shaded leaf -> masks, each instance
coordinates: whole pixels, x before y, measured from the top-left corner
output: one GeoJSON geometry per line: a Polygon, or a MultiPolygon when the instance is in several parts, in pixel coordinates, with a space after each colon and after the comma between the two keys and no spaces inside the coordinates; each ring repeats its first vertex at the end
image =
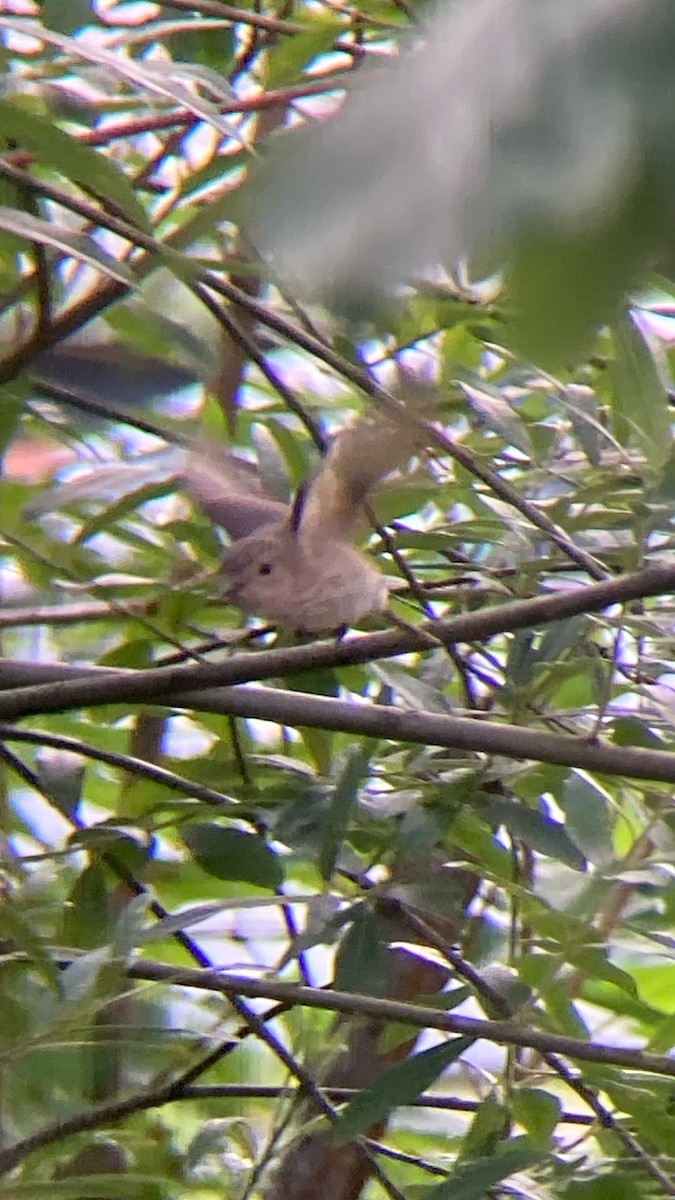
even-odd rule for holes
{"type": "Polygon", "coordinates": [[[279,858],[262,838],[236,828],[228,828],[211,823],[195,824],[185,827],[182,831],[183,841],[197,863],[208,874],[221,880],[244,881],[261,887],[277,889],[283,881],[283,872],[279,858]]]}
{"type": "Polygon", "coordinates": [[[0,909],[0,938],[15,946],[26,955],[42,979],[54,994],[59,993],[60,972],[46,948],[39,934],[34,928],[29,916],[24,917],[18,910],[18,905],[6,895],[0,909]]]}
{"type": "Polygon", "coordinates": [[[386,992],[389,976],[387,945],[383,938],[381,925],[376,915],[364,905],[357,905],[352,912],[351,924],[341,942],[336,956],[334,986],[336,990],[382,996],[386,992]]]}
{"type": "Polygon", "coordinates": [[[607,796],[593,780],[582,772],[576,770],[571,772],[565,781],[562,791],[555,799],[566,816],[566,828],[569,836],[587,858],[597,866],[607,865],[614,859],[607,796]]]}
{"type": "Polygon", "coordinates": [[[562,823],[553,820],[542,811],[538,811],[495,797],[490,797],[481,803],[481,813],[487,820],[503,825],[513,837],[522,841],[531,848],[554,859],[558,860],[577,870],[583,870],[586,860],[562,823]]]}
{"type": "Polygon", "coordinates": [[[358,799],[359,789],[366,776],[373,749],[372,743],[368,742],[364,745],[352,747],[348,750],[334,786],[332,797],[321,827],[321,842],[319,852],[319,868],[323,879],[327,881],[331,878],[340,849],[348,831],[350,815],[358,799]]]}
{"type": "Polygon", "coordinates": [[[348,1105],[333,1128],[335,1137],[343,1142],[349,1140],[369,1127],[394,1109],[415,1099],[452,1063],[456,1061],[475,1039],[459,1037],[444,1042],[440,1045],[413,1055],[382,1073],[372,1087],[364,1091],[348,1105]]]}
{"type": "Polygon", "coordinates": [[[126,1172],[122,1174],[101,1174],[74,1176],[66,1179],[45,1181],[33,1180],[26,1184],[14,1182],[3,1184],[0,1193],[2,1200],[43,1200],[53,1197],[57,1200],[90,1200],[94,1196],[99,1200],[127,1200],[131,1194],[135,1200],[162,1200],[162,1187],[153,1176],[139,1173],[126,1172]]]}
{"type": "Polygon", "coordinates": [[[507,1109],[491,1094],[479,1104],[461,1146],[460,1161],[464,1161],[482,1158],[489,1154],[494,1153],[508,1130],[509,1115],[507,1109]]]}
{"type": "Polygon", "coordinates": [[[668,460],[671,452],[671,416],[667,390],[653,354],[633,317],[627,314],[614,330],[615,359],[610,367],[613,385],[611,395],[614,430],[619,441],[624,445],[636,445],[644,456],[651,471],[656,475],[668,460]]]}
{"type": "Polygon", "coordinates": [[[453,1172],[451,1177],[440,1185],[430,1188],[426,1193],[429,1200],[485,1200],[488,1190],[515,1173],[524,1171],[540,1162],[543,1157],[542,1153],[525,1137],[519,1137],[502,1144],[492,1156],[458,1166],[453,1172]]]}
{"type": "Polygon", "coordinates": [[[562,1107],[557,1097],[541,1088],[519,1088],[514,1090],[511,1099],[511,1107],[515,1118],[525,1129],[533,1144],[547,1149],[561,1115],[562,1107]]]}
{"type": "Polygon", "coordinates": [[[77,877],[63,911],[63,936],[66,944],[79,949],[85,949],[99,947],[108,941],[111,932],[109,907],[108,882],[105,868],[100,861],[95,861],[77,877]]]}
{"type": "Polygon", "coordinates": [[[395,664],[374,662],[371,667],[371,672],[392,690],[409,708],[445,715],[452,711],[452,706],[442,692],[420,679],[414,674],[395,664]]]}

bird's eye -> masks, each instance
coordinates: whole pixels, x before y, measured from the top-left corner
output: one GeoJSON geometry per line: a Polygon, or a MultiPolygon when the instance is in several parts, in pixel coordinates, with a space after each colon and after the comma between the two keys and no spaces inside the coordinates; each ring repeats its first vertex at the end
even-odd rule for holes
{"type": "Polygon", "coordinates": [[[259,569],[259,574],[265,576],[272,574],[272,565],[268,563],[263,563],[259,569]]]}

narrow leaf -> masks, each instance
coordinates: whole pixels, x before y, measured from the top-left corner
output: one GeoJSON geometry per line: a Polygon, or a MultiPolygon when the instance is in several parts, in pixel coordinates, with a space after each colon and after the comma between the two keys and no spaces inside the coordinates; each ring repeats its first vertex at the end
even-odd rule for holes
{"type": "Polygon", "coordinates": [[[464,1037],[458,1037],[408,1058],[385,1071],[371,1088],[363,1092],[348,1105],[335,1127],[336,1136],[341,1141],[349,1140],[368,1128],[395,1108],[413,1101],[441,1074],[444,1069],[459,1058],[475,1039],[464,1037]]]}
{"type": "Polygon", "coordinates": [[[356,905],[351,924],[340,945],[336,958],[334,986],[337,990],[374,995],[383,995],[386,990],[389,976],[388,967],[387,947],[382,935],[380,924],[374,913],[363,905],[356,905]]]}
{"type": "Polygon", "coordinates": [[[332,877],[337,857],[349,826],[350,815],[357,802],[359,788],[366,775],[372,752],[372,744],[368,743],[364,746],[356,746],[349,749],[345,762],[336,781],[331,802],[323,823],[319,856],[319,866],[322,878],[327,882],[332,877]]]}
{"type": "Polygon", "coordinates": [[[611,823],[610,823],[607,797],[600,787],[582,772],[572,771],[565,782],[561,794],[555,798],[566,817],[566,827],[570,837],[582,853],[596,866],[604,866],[613,860],[611,823]]]}
{"type": "Polygon", "coordinates": [[[134,283],[134,276],[129,267],[115,259],[100,248],[94,240],[87,235],[76,233],[52,222],[48,222],[19,211],[0,206],[0,228],[27,240],[50,246],[61,252],[74,257],[115,280],[130,286],[134,283]]]}
{"type": "Polygon", "coordinates": [[[216,106],[195,96],[191,91],[176,82],[162,77],[152,69],[152,64],[146,66],[130,58],[123,58],[88,41],[66,37],[46,28],[37,21],[0,17],[0,28],[5,28],[13,32],[34,37],[50,46],[54,46],[68,53],[76,60],[84,60],[106,68],[130,85],[162,96],[187,109],[195,116],[210,124],[226,137],[233,136],[231,123],[220,116],[216,106]]]}
{"type": "Polygon", "coordinates": [[[15,142],[30,153],[43,164],[51,166],[66,178],[82,187],[86,192],[112,201],[137,228],[148,234],[152,232],[147,216],[132,187],[122,172],[101,152],[83,144],[54,124],[53,120],[9,99],[0,99],[0,137],[15,142]]]}
{"type": "Polygon", "coordinates": [[[279,858],[260,837],[237,828],[227,828],[211,823],[189,825],[182,832],[183,841],[195,860],[204,871],[217,879],[233,881],[244,881],[257,886],[276,889],[284,880],[279,858]]]}
{"type": "Polygon", "coordinates": [[[620,443],[637,445],[653,473],[658,473],[668,460],[671,449],[671,417],[668,394],[653,354],[637,324],[629,315],[616,325],[614,332],[615,359],[611,367],[614,431],[620,443]]]}
{"type": "Polygon", "coordinates": [[[505,1144],[493,1155],[459,1166],[452,1176],[436,1187],[429,1190],[426,1194],[426,1200],[484,1200],[489,1189],[515,1173],[525,1170],[534,1165],[542,1159],[542,1153],[534,1148],[528,1138],[523,1137],[513,1139],[505,1144]]]}
{"type": "Polygon", "coordinates": [[[488,820],[503,825],[513,837],[524,842],[530,848],[559,861],[576,870],[582,870],[586,862],[584,855],[572,839],[563,824],[548,817],[545,813],[528,808],[521,804],[515,804],[494,796],[481,805],[481,815],[488,820]]]}

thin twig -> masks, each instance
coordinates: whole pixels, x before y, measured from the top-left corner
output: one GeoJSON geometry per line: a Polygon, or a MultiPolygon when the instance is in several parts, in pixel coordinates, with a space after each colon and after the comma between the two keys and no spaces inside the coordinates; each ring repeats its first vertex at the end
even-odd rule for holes
{"type": "Polygon", "coordinates": [[[220,792],[190,780],[166,769],[129,755],[103,750],[80,739],[44,731],[32,730],[0,724],[0,740],[47,747],[76,754],[86,759],[101,762],[116,769],[148,779],[167,789],[222,808],[237,809],[236,817],[246,819],[237,800],[220,792]]]}
{"type": "MultiPolygon", "coordinates": [[[[297,1089],[289,1086],[225,1084],[194,1085],[184,1090],[181,1099],[259,1099],[293,1098],[297,1095],[297,1089]]],[[[402,1107],[425,1108],[436,1111],[452,1111],[474,1115],[482,1102],[432,1094],[424,1094],[405,1103],[402,1107]]],[[[353,1088],[321,1087],[321,1091],[333,1102],[349,1102],[361,1094],[361,1089],[353,1088]]],[[[596,1122],[596,1118],[585,1113],[562,1111],[559,1117],[559,1123],[587,1127],[592,1127],[596,1122]]]]}

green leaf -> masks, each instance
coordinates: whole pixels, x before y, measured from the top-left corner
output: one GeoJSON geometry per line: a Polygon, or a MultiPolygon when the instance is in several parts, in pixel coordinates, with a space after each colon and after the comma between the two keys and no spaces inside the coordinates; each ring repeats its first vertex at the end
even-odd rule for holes
{"type": "Polygon", "coordinates": [[[329,775],[331,765],[334,737],[331,731],[323,730],[312,727],[304,726],[297,729],[319,773],[323,776],[329,775]]]}
{"type": "Polygon", "coordinates": [[[70,1200],[90,1200],[94,1196],[99,1200],[127,1200],[131,1195],[136,1200],[161,1200],[162,1190],[154,1176],[138,1173],[100,1174],[77,1176],[59,1180],[38,1181],[34,1179],[25,1184],[13,1182],[0,1184],[0,1200],[70,1200]]]}
{"type": "Polygon", "coordinates": [[[0,452],[4,449],[14,434],[30,388],[27,379],[19,379],[3,384],[0,388],[0,452]]]}
{"type": "Polygon", "coordinates": [[[429,1189],[426,1193],[427,1200],[486,1200],[489,1189],[515,1173],[527,1170],[542,1160],[543,1154],[525,1137],[519,1137],[511,1140],[500,1146],[493,1155],[457,1167],[451,1177],[436,1187],[429,1189]]]}
{"type": "Polygon", "coordinates": [[[569,836],[583,854],[596,866],[603,867],[613,861],[612,836],[607,796],[590,777],[574,769],[565,780],[561,794],[555,797],[566,818],[566,826],[569,836]]]}
{"type": "Polygon", "coordinates": [[[471,860],[477,862],[485,873],[493,876],[499,880],[512,880],[513,866],[510,854],[504,847],[500,846],[486,823],[479,819],[475,812],[471,811],[468,807],[463,807],[453,821],[450,832],[452,840],[457,846],[464,850],[471,860]]]}
{"type": "Polygon", "coordinates": [[[40,937],[33,928],[29,919],[25,918],[18,910],[18,904],[5,894],[0,910],[0,938],[16,944],[17,949],[25,954],[53,994],[58,994],[60,971],[47,952],[40,937]]]}
{"type": "Polygon", "coordinates": [[[524,1128],[533,1144],[545,1150],[549,1148],[551,1139],[561,1115],[562,1107],[557,1097],[541,1088],[518,1088],[513,1091],[511,1098],[511,1106],[514,1117],[524,1128]]]}
{"type": "Polygon", "coordinates": [[[618,746],[635,746],[651,750],[663,748],[663,743],[656,733],[635,717],[621,716],[611,721],[612,739],[613,743],[618,746]]]}
{"type": "Polygon", "coordinates": [[[92,0],[41,0],[40,10],[42,19],[46,26],[64,34],[72,34],[82,27],[98,23],[93,7],[92,0]]]}
{"type": "MultiPolygon", "coordinates": [[[[287,675],[285,681],[289,690],[323,696],[336,697],[339,691],[339,684],[336,673],[329,668],[315,670],[301,675],[287,675]]],[[[318,729],[311,726],[301,726],[298,730],[319,772],[323,775],[330,774],[334,736],[331,731],[318,729]]]]}
{"type": "Polygon", "coordinates": [[[558,621],[547,627],[539,645],[533,652],[536,664],[555,663],[568,651],[574,646],[583,630],[587,628],[588,620],[587,616],[580,616],[558,621]]]}
{"type": "Polygon", "coordinates": [[[105,156],[62,130],[49,118],[36,113],[31,106],[6,99],[0,99],[0,139],[13,142],[29,152],[42,163],[58,171],[89,194],[113,203],[135,227],[147,234],[152,234],[152,229],[147,216],[132,187],[122,172],[105,156]]]}
{"type": "Polygon", "coordinates": [[[565,1200],[642,1200],[642,1197],[647,1198],[648,1192],[637,1191],[637,1182],[634,1172],[621,1174],[617,1170],[616,1164],[611,1173],[605,1168],[598,1169],[597,1178],[582,1180],[572,1180],[565,1189],[563,1195],[565,1200]]]}
{"type": "Polygon", "coordinates": [[[83,848],[90,853],[96,853],[119,865],[133,874],[143,870],[149,857],[149,846],[141,842],[140,838],[132,836],[113,818],[92,827],[74,831],[69,840],[69,846],[76,848],[83,848]]]}
{"type": "Polygon", "coordinates": [[[613,419],[613,431],[621,445],[635,445],[641,451],[652,474],[657,475],[667,462],[671,452],[671,428],[672,420],[667,390],[653,354],[635,320],[628,314],[614,328],[615,359],[609,366],[612,383],[611,400],[613,419]]]}
{"type": "Polygon", "coordinates": [[[407,705],[413,709],[444,715],[452,713],[452,705],[441,691],[420,679],[413,673],[396,664],[374,662],[370,668],[373,675],[389,687],[407,705]]]}
{"type": "Polygon", "coordinates": [[[283,883],[283,872],[279,858],[261,837],[236,828],[228,828],[212,823],[195,823],[183,829],[182,838],[193,858],[206,873],[218,879],[232,881],[243,881],[265,888],[277,889],[283,883]]]}
{"type": "Polygon", "coordinates": [[[662,962],[647,966],[634,966],[631,973],[637,984],[640,997],[643,1001],[669,1014],[675,1014],[675,965],[669,962],[662,962]]]}
{"type": "Polygon", "coordinates": [[[518,318],[514,326],[514,338],[519,353],[554,370],[563,370],[587,353],[597,328],[617,317],[625,293],[643,265],[650,236],[640,223],[653,219],[653,205],[639,187],[622,193],[620,204],[590,216],[582,227],[574,231],[525,223],[516,243],[511,281],[518,318]]]}
{"type": "Polygon", "coordinates": [[[110,916],[108,904],[108,883],[105,869],[100,861],[95,861],[78,876],[63,909],[63,937],[66,944],[75,948],[84,949],[99,947],[108,941],[110,934],[110,916]]]}
{"type": "Polygon", "coordinates": [[[456,1061],[475,1039],[464,1037],[459,1037],[444,1042],[440,1045],[413,1055],[383,1072],[372,1087],[364,1091],[348,1105],[333,1128],[335,1137],[342,1142],[350,1140],[390,1113],[394,1109],[414,1100],[452,1063],[456,1061]]]}
{"type": "Polygon", "coordinates": [[[566,952],[566,958],[585,975],[612,983],[626,992],[633,998],[637,998],[637,986],[635,981],[628,972],[618,967],[610,961],[605,947],[583,946],[576,950],[568,946],[566,952]]]}
{"type": "Polygon", "coordinates": [[[336,13],[312,13],[306,9],[302,12],[305,29],[291,38],[285,38],[270,57],[266,85],[268,89],[275,89],[296,79],[302,68],[307,65],[316,57],[330,50],[337,35],[343,27],[336,13]]]}
{"type": "Polygon", "coordinates": [[[627,1113],[636,1126],[640,1136],[649,1147],[653,1153],[661,1153],[671,1157],[675,1152],[675,1089],[672,1079],[646,1079],[641,1080],[637,1079],[628,1083],[608,1081],[605,1090],[612,1100],[621,1111],[627,1113]]]}
{"type": "Polygon", "coordinates": [[[510,643],[505,671],[506,680],[515,687],[521,688],[526,687],[531,683],[536,660],[536,652],[533,648],[533,635],[528,631],[517,631],[510,643]]]}
{"type": "Polygon", "coordinates": [[[534,810],[496,797],[490,797],[480,805],[481,814],[487,820],[504,826],[512,836],[521,841],[531,848],[576,870],[583,870],[586,860],[562,823],[553,820],[543,812],[534,810]]]}
{"type": "Polygon", "coordinates": [[[349,747],[334,787],[331,800],[321,827],[321,842],[319,852],[319,867],[322,879],[329,881],[332,876],[339,851],[348,832],[350,815],[357,802],[359,789],[367,773],[373,750],[373,743],[367,742],[362,746],[349,747]]]}
{"type": "Polygon", "coordinates": [[[100,665],[110,667],[133,668],[145,668],[152,664],[154,655],[155,641],[147,637],[137,637],[132,635],[128,640],[123,641],[107,654],[101,656],[100,665]]]}
{"type": "Polygon", "coordinates": [[[341,942],[336,956],[334,986],[337,990],[374,995],[385,995],[389,980],[389,962],[386,942],[383,938],[381,924],[371,909],[359,903],[353,908],[351,924],[341,942]]]}
{"type": "Polygon", "coordinates": [[[494,1153],[508,1130],[509,1113],[494,1095],[490,1095],[479,1104],[462,1144],[460,1157],[461,1161],[475,1160],[494,1153]]]}

